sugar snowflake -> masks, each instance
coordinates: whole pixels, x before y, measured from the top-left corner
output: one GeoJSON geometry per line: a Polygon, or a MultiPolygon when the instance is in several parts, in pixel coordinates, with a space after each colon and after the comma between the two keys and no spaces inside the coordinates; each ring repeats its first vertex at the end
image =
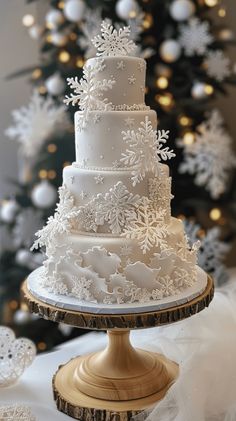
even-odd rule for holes
{"type": "Polygon", "coordinates": [[[182,140],[178,142],[178,145],[184,147],[184,159],[179,168],[180,173],[186,173],[195,174],[195,180],[196,185],[203,186],[208,190],[212,198],[216,199],[226,190],[229,171],[236,166],[236,158],[232,150],[232,140],[231,138],[223,126],[223,120],[219,110],[212,110],[208,119],[204,121],[197,127],[197,131],[195,135],[195,142],[192,144],[185,144],[182,140]]]}
{"type": "Polygon", "coordinates": [[[138,195],[134,195],[128,191],[125,185],[120,181],[110,189],[108,193],[103,194],[99,194],[95,200],[95,204],[97,204],[96,211],[96,223],[99,225],[103,225],[106,221],[110,226],[111,232],[114,234],[120,234],[123,228],[127,225],[127,221],[133,220],[136,216],[136,210],[138,206],[142,203],[143,199],[138,195]]]}
{"type": "Polygon", "coordinates": [[[79,229],[83,229],[86,231],[92,231],[97,232],[97,228],[98,228],[97,224],[95,221],[95,215],[96,217],[95,211],[95,207],[94,207],[93,203],[90,202],[84,206],[79,207],[78,210],[78,227],[79,229]]]}
{"type": "Polygon", "coordinates": [[[159,211],[152,209],[148,204],[139,206],[136,219],[130,221],[129,226],[125,228],[124,232],[122,235],[129,239],[137,239],[143,254],[144,254],[152,248],[158,246],[162,248],[167,245],[165,238],[168,232],[167,227],[164,221],[165,212],[161,210],[159,211]]]}
{"type": "Polygon", "coordinates": [[[133,52],[136,48],[134,43],[130,38],[129,40],[130,34],[130,27],[125,27],[116,29],[111,25],[109,21],[103,21],[101,25],[101,35],[95,36],[92,40],[92,42],[97,49],[97,56],[125,56],[133,52]]]}
{"type": "Polygon", "coordinates": [[[92,65],[86,64],[83,69],[83,76],[79,81],[77,77],[73,78],[67,78],[68,85],[74,90],[75,94],[70,94],[70,96],[66,96],[64,101],[68,106],[71,102],[74,107],[78,102],[80,108],[83,112],[80,117],[77,123],[78,128],[83,128],[87,126],[88,120],[89,111],[100,110],[107,110],[111,108],[111,103],[108,103],[107,99],[103,97],[103,93],[109,89],[111,89],[115,83],[115,79],[109,79],[97,80],[97,74],[102,71],[105,67],[103,59],[97,59],[92,65]]]}
{"type": "Polygon", "coordinates": [[[5,133],[10,139],[15,139],[19,142],[22,153],[27,157],[31,157],[36,156],[43,144],[53,132],[68,125],[68,119],[63,105],[56,105],[51,97],[46,98],[42,96],[35,90],[28,105],[13,111],[12,113],[14,124],[7,129],[5,133]]]}
{"type": "Polygon", "coordinates": [[[93,298],[89,289],[93,282],[93,281],[88,279],[85,277],[81,277],[81,278],[73,276],[72,277],[72,282],[73,286],[71,292],[72,295],[80,300],[89,300],[93,299],[93,298]]]}
{"type": "MultiPolygon", "coordinates": [[[[221,233],[219,227],[214,227],[207,230],[203,238],[201,235],[201,244],[198,253],[198,263],[200,267],[213,276],[213,277],[219,286],[228,280],[228,274],[225,266],[223,262],[227,253],[228,253],[230,249],[230,245],[226,243],[220,239],[221,233]]],[[[186,232],[188,237],[191,244],[195,243],[199,238],[199,233],[201,229],[200,225],[194,223],[186,220],[184,222],[186,232]]]]}
{"type": "Polygon", "coordinates": [[[215,79],[220,82],[224,80],[226,77],[230,75],[230,71],[229,67],[230,63],[230,59],[224,55],[224,54],[221,50],[218,50],[214,51],[209,51],[206,58],[205,63],[207,70],[207,74],[215,79]]]}
{"type": "Polygon", "coordinates": [[[147,172],[152,171],[156,177],[158,174],[158,163],[161,159],[166,160],[171,158],[176,155],[167,147],[163,148],[163,144],[165,144],[168,139],[169,131],[162,130],[158,130],[158,136],[156,130],[153,130],[152,124],[147,115],[144,121],[140,123],[140,128],[135,132],[134,130],[122,131],[123,139],[128,145],[128,148],[125,153],[122,153],[121,161],[127,166],[133,167],[131,180],[132,180],[134,186],[139,182],[143,180],[147,172]]]}
{"type": "Polygon", "coordinates": [[[213,42],[213,38],[209,31],[210,24],[206,21],[201,22],[198,18],[193,18],[186,24],[185,24],[180,27],[180,34],[179,41],[181,45],[184,49],[186,56],[192,56],[195,54],[199,55],[203,55],[207,50],[207,46],[213,42]]]}
{"type": "Polygon", "coordinates": [[[50,216],[45,226],[35,234],[38,239],[34,243],[32,249],[36,249],[40,247],[45,246],[49,248],[55,246],[55,240],[59,234],[60,235],[70,232],[74,220],[78,215],[78,210],[76,206],[74,206],[74,197],[68,189],[66,185],[63,185],[59,190],[59,197],[60,199],[57,205],[56,210],[54,216],[50,216]]]}

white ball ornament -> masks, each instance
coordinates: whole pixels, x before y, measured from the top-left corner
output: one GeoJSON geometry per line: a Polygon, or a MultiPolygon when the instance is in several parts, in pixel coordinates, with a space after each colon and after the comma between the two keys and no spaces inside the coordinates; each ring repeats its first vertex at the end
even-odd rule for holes
{"type": "Polygon", "coordinates": [[[50,29],[54,29],[61,25],[64,21],[64,18],[63,13],[56,9],[51,9],[46,15],[45,20],[47,25],[50,29]]]}
{"type": "Polygon", "coordinates": [[[181,54],[181,47],[179,43],[173,39],[169,39],[164,41],[163,41],[161,45],[160,46],[160,50],[159,50],[161,58],[165,61],[165,62],[170,63],[177,61],[181,54]]]}
{"type": "Polygon", "coordinates": [[[10,201],[3,202],[3,203],[0,209],[0,220],[6,223],[12,223],[15,219],[16,214],[19,208],[19,205],[14,201],[16,200],[8,200],[10,201]]]}
{"type": "Polygon", "coordinates": [[[69,21],[73,22],[77,22],[83,19],[85,11],[85,4],[83,0],[68,0],[65,4],[64,8],[64,12],[65,16],[69,21]]]}
{"type": "Polygon", "coordinates": [[[52,207],[56,201],[57,197],[57,193],[55,187],[45,180],[41,182],[33,188],[31,195],[31,197],[33,204],[37,207],[41,209],[46,209],[52,207]]]}
{"type": "Polygon", "coordinates": [[[56,31],[51,33],[51,43],[56,46],[60,47],[65,46],[68,40],[68,36],[63,33],[61,33],[56,31]]]}
{"type": "Polygon", "coordinates": [[[31,26],[28,31],[31,38],[35,40],[39,40],[41,37],[43,33],[43,29],[42,27],[38,25],[33,25],[35,26],[31,26]]]}
{"type": "Polygon", "coordinates": [[[19,249],[16,254],[15,259],[17,264],[28,267],[28,264],[31,259],[32,259],[32,255],[29,250],[25,249],[19,249]]]}
{"type": "Polygon", "coordinates": [[[195,82],[191,90],[191,94],[194,99],[202,99],[206,97],[207,95],[205,88],[206,87],[205,83],[199,82],[195,82]]]}
{"type": "Polygon", "coordinates": [[[48,93],[54,96],[60,95],[64,93],[66,85],[64,79],[62,79],[59,73],[56,73],[50,77],[45,81],[45,85],[47,89],[48,93]]]}
{"type": "Polygon", "coordinates": [[[170,14],[172,18],[176,21],[184,21],[188,19],[194,14],[195,10],[195,6],[193,2],[189,0],[174,0],[171,5],[170,8],[170,14]]]}
{"type": "Polygon", "coordinates": [[[18,309],[14,314],[14,322],[18,325],[23,325],[29,323],[32,319],[31,314],[29,312],[18,309]]]}
{"type": "Polygon", "coordinates": [[[135,16],[138,11],[138,5],[135,0],[119,0],[116,5],[116,12],[118,17],[125,20],[129,19],[135,16]]]}

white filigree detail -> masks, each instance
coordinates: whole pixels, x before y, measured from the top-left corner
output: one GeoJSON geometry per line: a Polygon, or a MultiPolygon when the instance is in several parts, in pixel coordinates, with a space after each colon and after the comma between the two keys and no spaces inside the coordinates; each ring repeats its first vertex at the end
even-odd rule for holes
{"type": "Polygon", "coordinates": [[[111,111],[144,111],[151,110],[149,109],[151,108],[143,103],[139,104],[137,104],[129,105],[125,104],[115,105],[112,104],[110,108],[111,111]]]}
{"type": "Polygon", "coordinates": [[[130,75],[132,76],[128,77],[128,82],[130,85],[134,85],[136,81],[136,79],[134,75],[130,75]]]}
{"type": "Polygon", "coordinates": [[[171,178],[169,177],[157,177],[153,178],[149,178],[148,182],[149,192],[149,198],[151,202],[155,208],[161,208],[165,210],[166,210],[168,216],[170,216],[170,202],[173,197],[174,197],[171,193],[171,178]]]}
{"type": "Polygon", "coordinates": [[[94,124],[98,124],[101,120],[101,114],[95,114],[93,118],[93,120],[94,124]]]}
{"type": "Polygon", "coordinates": [[[12,405],[8,405],[0,406],[0,420],[3,421],[36,421],[36,418],[32,412],[30,407],[20,404],[16,404],[12,405]]]}
{"type": "Polygon", "coordinates": [[[193,56],[194,54],[201,55],[205,54],[207,50],[208,45],[212,43],[214,39],[209,32],[210,24],[206,21],[201,21],[195,17],[190,19],[188,23],[184,24],[180,27],[180,34],[179,41],[181,45],[184,49],[186,56],[193,56]]]}
{"type": "Polygon", "coordinates": [[[71,292],[72,295],[80,300],[87,300],[85,301],[91,300],[89,301],[94,301],[94,297],[92,297],[91,293],[89,290],[91,286],[93,281],[84,277],[84,276],[80,278],[75,276],[73,276],[72,279],[73,286],[71,292]]]}
{"type": "Polygon", "coordinates": [[[97,48],[97,56],[125,56],[133,52],[136,47],[133,41],[129,39],[130,35],[130,28],[128,27],[119,28],[118,30],[113,27],[108,21],[103,21],[101,25],[101,35],[95,36],[92,40],[93,45],[97,48]]]}
{"type": "Polygon", "coordinates": [[[91,231],[97,232],[97,225],[95,221],[96,213],[95,214],[95,209],[92,203],[89,202],[89,203],[84,206],[80,206],[78,209],[78,224],[77,228],[80,230],[84,230],[88,232],[91,231]]]}
{"type": "Polygon", "coordinates": [[[104,177],[100,174],[96,176],[95,175],[94,179],[97,185],[98,184],[103,184],[104,182],[104,177]]]}
{"type": "Polygon", "coordinates": [[[207,74],[211,77],[215,78],[216,80],[220,82],[230,75],[230,68],[229,70],[230,63],[230,59],[224,55],[223,51],[219,50],[213,50],[208,52],[206,59],[204,63],[206,67],[207,70],[207,74]]]}
{"type": "Polygon", "coordinates": [[[169,131],[159,130],[157,135],[157,131],[153,129],[152,124],[147,115],[145,121],[141,122],[138,131],[130,130],[126,131],[122,131],[124,141],[128,144],[128,148],[125,153],[122,153],[121,162],[130,167],[135,167],[132,171],[132,181],[134,186],[145,178],[146,172],[152,171],[156,177],[159,173],[158,164],[162,158],[165,161],[176,155],[167,147],[163,148],[163,144],[165,144],[168,139],[169,131]]]}
{"type": "Polygon", "coordinates": [[[144,199],[138,195],[134,195],[128,191],[125,185],[120,181],[110,189],[109,192],[104,194],[98,194],[97,198],[94,201],[96,205],[96,223],[99,225],[103,225],[107,221],[113,234],[120,234],[129,221],[136,218],[136,213],[137,207],[141,205],[144,199]]]}

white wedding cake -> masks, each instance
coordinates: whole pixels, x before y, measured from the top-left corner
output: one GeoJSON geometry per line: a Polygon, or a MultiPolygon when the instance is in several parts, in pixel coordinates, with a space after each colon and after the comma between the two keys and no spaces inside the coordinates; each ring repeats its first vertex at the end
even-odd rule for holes
{"type": "Polygon", "coordinates": [[[182,221],[171,216],[170,206],[171,198],[171,180],[168,166],[160,162],[173,157],[175,153],[166,146],[169,130],[156,130],[157,122],[156,113],[144,103],[146,66],[145,60],[129,55],[135,48],[133,41],[129,39],[129,28],[114,29],[109,23],[103,21],[101,33],[92,40],[98,51],[96,58],[89,59],[84,67],[82,80],[68,78],[68,85],[75,91],[64,101],[68,104],[79,105],[80,109],[75,114],[76,162],[63,170],[63,184],[59,191],[60,200],[54,216],[49,218],[46,226],[36,234],[38,238],[34,247],[45,246],[47,258],[44,264],[41,281],[44,288],[53,294],[74,297],[78,302],[95,303],[106,306],[133,303],[154,303],[172,296],[180,297],[197,282],[199,271],[196,265],[197,257],[197,245],[190,248],[185,235],[182,221]]]}

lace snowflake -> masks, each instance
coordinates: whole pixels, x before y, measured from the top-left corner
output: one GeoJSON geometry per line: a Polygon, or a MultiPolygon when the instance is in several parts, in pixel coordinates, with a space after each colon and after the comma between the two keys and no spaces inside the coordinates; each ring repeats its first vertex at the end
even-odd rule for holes
{"type": "Polygon", "coordinates": [[[60,199],[57,205],[56,210],[54,216],[50,216],[45,226],[35,234],[38,239],[34,243],[32,249],[36,249],[40,247],[45,246],[49,248],[55,246],[55,238],[59,235],[65,234],[70,232],[74,219],[78,216],[78,212],[77,207],[74,206],[74,198],[70,191],[68,190],[66,185],[59,188],[59,197],[60,199]]]}
{"type": "Polygon", "coordinates": [[[15,404],[13,405],[8,405],[0,406],[0,419],[4,421],[36,421],[36,417],[33,414],[29,406],[19,404],[15,404]]]}
{"type": "Polygon", "coordinates": [[[174,197],[171,193],[171,179],[170,177],[166,178],[160,178],[157,177],[153,178],[149,178],[148,182],[149,192],[149,197],[154,207],[159,207],[168,210],[166,209],[170,208],[170,202],[173,197],[174,197]]]}
{"type": "MultiPolygon", "coordinates": [[[[219,227],[215,227],[206,231],[204,237],[201,236],[201,244],[198,253],[198,263],[200,267],[213,276],[218,285],[220,285],[227,281],[228,275],[225,265],[224,266],[223,261],[231,246],[220,239],[221,233],[219,227]]],[[[199,238],[199,232],[201,229],[200,225],[191,222],[186,220],[184,221],[185,229],[191,244],[195,243],[199,238]]]]}
{"type": "Polygon", "coordinates": [[[129,146],[125,153],[122,153],[121,162],[125,164],[126,166],[135,167],[132,171],[132,175],[131,179],[134,186],[139,182],[143,180],[147,172],[152,171],[156,177],[159,172],[157,163],[158,164],[162,158],[165,161],[175,156],[172,149],[170,151],[168,147],[163,148],[163,144],[165,144],[168,139],[169,131],[162,130],[158,130],[158,136],[156,130],[153,130],[152,124],[146,115],[145,121],[141,122],[141,127],[135,132],[134,130],[122,131],[123,139],[129,146]]]}
{"type": "Polygon", "coordinates": [[[104,20],[101,25],[101,35],[95,36],[92,40],[92,42],[97,49],[97,56],[125,56],[133,52],[136,47],[133,41],[129,39],[130,35],[130,27],[125,27],[116,29],[109,23],[111,22],[104,20]]]}
{"type": "Polygon", "coordinates": [[[138,206],[143,202],[143,198],[138,195],[134,195],[130,193],[124,184],[120,181],[110,189],[108,193],[104,194],[99,194],[95,200],[96,205],[96,223],[99,225],[103,225],[105,221],[109,223],[112,234],[120,234],[123,228],[127,225],[127,221],[129,221],[136,218],[136,210],[138,206]]]}
{"type": "Polygon", "coordinates": [[[72,78],[67,78],[68,85],[74,90],[75,94],[70,94],[70,96],[66,96],[64,101],[68,106],[71,102],[74,107],[78,102],[80,108],[83,112],[80,117],[77,123],[77,127],[81,129],[87,126],[88,120],[89,111],[100,110],[107,110],[111,108],[111,103],[108,103],[107,99],[103,97],[103,93],[109,89],[111,89],[115,83],[115,79],[109,79],[97,80],[97,74],[102,71],[105,67],[104,63],[102,59],[97,59],[92,65],[86,64],[83,69],[83,77],[78,81],[78,77],[72,78]]]}
{"type": "Polygon", "coordinates": [[[92,231],[97,232],[97,228],[98,228],[97,224],[95,220],[96,215],[95,211],[95,207],[93,203],[94,202],[90,202],[84,206],[78,208],[78,228],[87,231],[92,231]]]}
{"type": "Polygon", "coordinates": [[[75,276],[73,276],[72,279],[73,286],[71,291],[72,295],[79,299],[80,300],[89,300],[92,298],[93,298],[89,290],[89,289],[92,284],[92,280],[86,279],[88,278],[84,277],[79,278],[75,276]]]}
{"type": "Polygon", "coordinates": [[[230,68],[229,70],[230,63],[230,59],[224,55],[224,54],[221,50],[217,50],[215,51],[209,51],[206,58],[205,63],[207,70],[207,74],[211,77],[215,78],[219,82],[223,81],[226,77],[230,75],[230,68]]]}
{"type": "Polygon", "coordinates": [[[25,106],[13,111],[12,113],[14,124],[7,129],[5,133],[10,139],[15,139],[19,142],[22,153],[27,157],[31,157],[36,156],[43,144],[53,132],[57,131],[61,128],[65,127],[66,123],[68,126],[68,119],[63,105],[56,105],[50,96],[46,98],[42,96],[35,90],[27,107],[25,106]]]}
{"type": "Polygon", "coordinates": [[[174,284],[173,278],[168,275],[166,275],[159,278],[159,282],[161,285],[161,291],[163,295],[163,297],[168,297],[166,296],[174,295],[178,292],[174,284]]]}
{"type": "Polygon", "coordinates": [[[210,25],[207,21],[202,22],[197,18],[192,18],[188,23],[181,26],[180,29],[180,34],[179,41],[181,45],[184,49],[186,56],[192,56],[195,54],[199,55],[203,55],[207,50],[207,46],[213,42],[213,36],[209,33],[209,29],[210,25]]]}
{"type": "Polygon", "coordinates": [[[137,240],[144,255],[148,251],[153,247],[158,247],[162,248],[167,246],[165,238],[168,233],[167,226],[164,221],[165,212],[155,210],[148,205],[143,205],[138,208],[137,217],[136,219],[130,221],[129,225],[125,229],[123,234],[126,238],[131,239],[135,239],[137,240]]]}
{"type": "Polygon", "coordinates": [[[195,174],[195,180],[196,185],[203,186],[208,190],[213,199],[217,199],[226,189],[229,171],[236,165],[236,159],[231,146],[232,142],[231,138],[223,126],[223,120],[219,110],[213,110],[210,114],[208,120],[204,121],[197,127],[197,131],[195,135],[195,142],[192,144],[185,144],[182,140],[177,143],[184,148],[184,159],[179,168],[180,173],[186,173],[195,174]]]}

